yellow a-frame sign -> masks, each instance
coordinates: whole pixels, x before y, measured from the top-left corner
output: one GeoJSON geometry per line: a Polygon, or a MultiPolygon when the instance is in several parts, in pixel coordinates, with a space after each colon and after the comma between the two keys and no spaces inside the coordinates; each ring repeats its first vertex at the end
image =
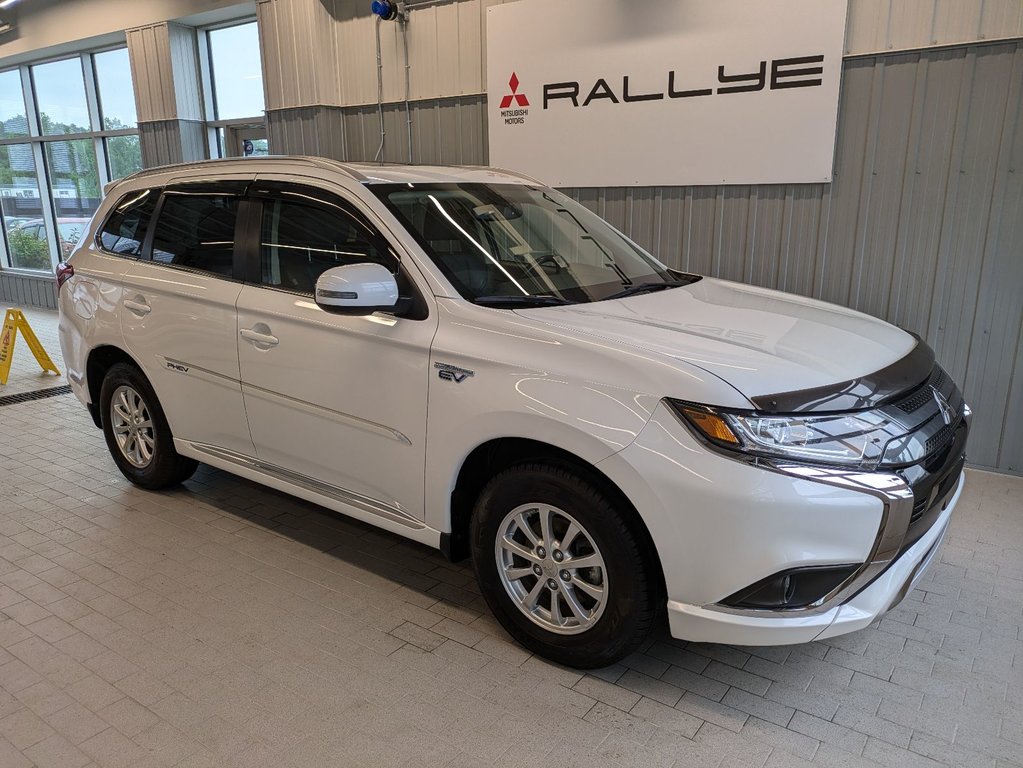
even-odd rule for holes
{"type": "Polygon", "coordinates": [[[59,376],[60,373],[32,330],[22,311],[14,309],[8,309],[5,315],[3,325],[0,329],[0,385],[6,385],[11,367],[17,333],[20,331],[26,343],[44,372],[49,371],[59,376]]]}

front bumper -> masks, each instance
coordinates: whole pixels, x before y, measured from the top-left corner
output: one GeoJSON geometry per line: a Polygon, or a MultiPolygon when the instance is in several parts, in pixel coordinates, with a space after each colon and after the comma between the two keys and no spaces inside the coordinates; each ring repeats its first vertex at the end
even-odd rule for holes
{"type": "Polygon", "coordinates": [[[950,443],[922,464],[892,471],[858,472],[727,456],[703,443],[662,403],[633,444],[601,463],[601,468],[625,491],[646,523],[657,551],[665,581],[671,633],[680,639],[758,645],[799,643],[864,627],[906,595],[934,555],[962,490],[964,452],[972,414],[964,403],[950,443]],[[785,572],[845,565],[851,575],[811,603],[776,609],[744,605],[733,598],[746,588],[785,572]]]}
{"type": "Polygon", "coordinates": [[[744,645],[778,645],[802,643],[834,636],[864,628],[898,603],[915,587],[937,555],[965,483],[965,475],[961,472],[954,489],[944,501],[939,515],[929,529],[850,599],[823,610],[789,611],[729,611],[717,606],[698,606],[672,600],[668,602],[669,624],[672,636],[687,640],[744,645]]]}

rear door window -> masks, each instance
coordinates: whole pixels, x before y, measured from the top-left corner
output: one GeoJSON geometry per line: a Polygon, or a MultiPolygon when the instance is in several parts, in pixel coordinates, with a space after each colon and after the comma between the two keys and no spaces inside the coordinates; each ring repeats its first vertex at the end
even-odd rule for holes
{"type": "Polygon", "coordinates": [[[106,252],[118,255],[133,257],[141,256],[145,235],[159,196],[158,190],[147,189],[134,191],[124,196],[111,211],[97,235],[98,245],[106,252]]]}
{"type": "Polygon", "coordinates": [[[153,237],[152,261],[182,268],[201,271],[229,278],[234,278],[234,244],[239,198],[231,194],[166,192],[156,224],[153,237]]]}

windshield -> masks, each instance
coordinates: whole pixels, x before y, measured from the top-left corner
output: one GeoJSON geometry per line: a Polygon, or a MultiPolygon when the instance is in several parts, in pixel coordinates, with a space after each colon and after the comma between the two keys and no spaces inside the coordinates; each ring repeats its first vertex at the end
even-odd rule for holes
{"type": "Polygon", "coordinates": [[[464,298],[488,305],[576,303],[599,301],[618,295],[672,287],[698,278],[670,271],[582,205],[560,193],[545,188],[516,184],[491,185],[476,183],[427,183],[419,184],[375,184],[369,186],[405,226],[464,298]]]}

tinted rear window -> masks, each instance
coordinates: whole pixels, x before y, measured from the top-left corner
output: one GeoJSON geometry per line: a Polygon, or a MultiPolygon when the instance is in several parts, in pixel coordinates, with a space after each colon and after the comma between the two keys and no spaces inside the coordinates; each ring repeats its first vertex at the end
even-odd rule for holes
{"type": "MultiPolygon", "coordinates": [[[[97,236],[100,247],[108,252],[120,255],[137,257],[141,255],[145,235],[159,196],[158,190],[136,190],[124,196],[111,211],[97,236]]],[[[62,237],[66,236],[62,230],[62,237]]]]}
{"type": "Polygon", "coordinates": [[[232,195],[216,194],[167,194],[155,226],[152,254],[152,261],[204,271],[227,277],[233,277],[233,256],[235,225],[238,208],[238,198],[232,195]]]}

